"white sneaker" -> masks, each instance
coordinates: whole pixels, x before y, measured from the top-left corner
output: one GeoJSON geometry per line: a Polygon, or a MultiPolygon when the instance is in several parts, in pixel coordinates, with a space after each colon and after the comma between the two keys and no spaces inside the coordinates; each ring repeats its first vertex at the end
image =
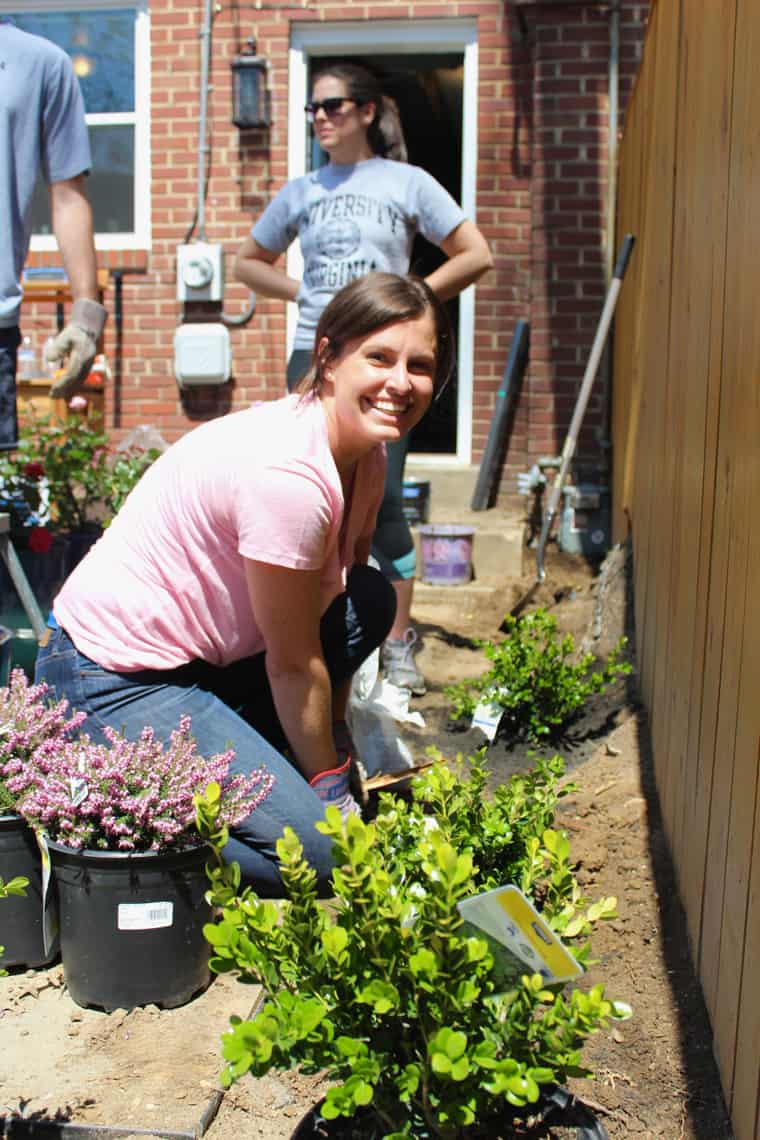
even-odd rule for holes
{"type": "Polygon", "coordinates": [[[387,639],[381,647],[381,661],[387,680],[398,687],[408,689],[413,695],[420,696],[426,693],[425,679],[418,669],[414,660],[415,645],[418,641],[416,632],[411,627],[406,630],[402,639],[387,639]]]}

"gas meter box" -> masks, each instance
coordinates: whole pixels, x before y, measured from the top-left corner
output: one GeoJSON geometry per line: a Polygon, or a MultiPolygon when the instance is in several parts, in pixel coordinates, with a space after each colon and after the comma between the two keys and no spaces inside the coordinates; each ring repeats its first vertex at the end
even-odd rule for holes
{"type": "Polygon", "coordinates": [[[564,552],[603,557],[609,548],[611,526],[609,489],[601,485],[580,483],[563,487],[563,507],[558,534],[558,545],[564,552]]]}
{"type": "Polygon", "coordinates": [[[229,380],[231,373],[231,347],[228,329],[220,323],[181,324],[177,329],[174,338],[175,364],[175,376],[180,387],[204,385],[221,385],[229,380]]]}

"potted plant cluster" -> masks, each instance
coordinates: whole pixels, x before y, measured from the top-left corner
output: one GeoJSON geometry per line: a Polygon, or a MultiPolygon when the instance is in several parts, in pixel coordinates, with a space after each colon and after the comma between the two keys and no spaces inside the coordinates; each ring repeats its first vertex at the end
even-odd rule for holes
{"type": "MultiPolygon", "coordinates": [[[[116,447],[100,418],[71,415],[64,420],[51,416],[31,418],[22,424],[17,449],[0,457],[0,508],[11,515],[11,535],[28,577],[43,607],[47,606],[64,579],[112,519],[135,484],[160,453],[159,447],[116,447]]],[[[13,589],[7,581],[5,593],[13,589]]]]}
{"type": "MultiPolygon", "coordinates": [[[[43,890],[40,854],[34,833],[19,809],[19,801],[27,787],[26,767],[38,750],[53,756],[78,730],[85,718],[83,713],[69,714],[68,701],[46,702],[48,688],[46,684],[31,685],[22,669],[15,669],[11,674],[8,686],[0,687],[0,875],[7,883],[22,875],[29,881],[29,888],[25,896],[14,892],[3,908],[3,923],[6,965],[36,967],[46,964],[54,958],[58,949],[57,938],[51,937],[47,946],[43,926],[43,890]]],[[[48,919],[52,929],[56,924],[56,899],[54,893],[47,899],[48,919]]]]}
{"type": "Polygon", "coordinates": [[[363,1139],[511,1137],[551,1110],[567,1076],[590,1075],[580,1056],[586,1038],[630,1010],[606,998],[602,986],[565,988],[527,969],[504,988],[489,941],[466,926],[457,904],[493,886],[510,882],[519,886],[549,924],[571,944],[578,963],[589,962],[589,935],[596,920],[615,915],[614,898],[593,903],[584,898],[572,871],[566,834],[552,827],[563,766],[560,758],[544,761],[487,797],[484,754],[449,767],[440,762],[414,781],[411,803],[386,795],[372,824],[328,808],[321,829],[332,838],[336,860],[333,903],[318,901],[314,875],[293,832],[287,830],[277,846],[287,898],[280,906],[240,889],[236,865],[225,866],[219,855],[228,835],[208,797],[198,799],[199,828],[218,857],[209,870],[211,902],[221,910],[218,920],[206,927],[215,972],[233,971],[264,988],[266,1004],[252,1021],[235,1018],[223,1039],[223,1083],[276,1068],[324,1072],[332,1083],[321,1105],[300,1124],[293,1137],[327,1136],[363,1139]]]}
{"type": "Polygon", "coordinates": [[[186,716],[164,745],[147,726],[137,741],[130,741],[113,729],[104,729],[107,743],[96,743],[84,733],[53,748],[41,746],[22,764],[14,764],[7,785],[17,797],[17,810],[42,839],[43,848],[50,858],[59,901],[61,954],[65,980],[72,999],[82,1005],[110,1009],[153,1003],[169,1008],[186,1002],[209,983],[208,948],[201,931],[211,912],[205,899],[207,851],[195,827],[194,795],[208,788],[227,827],[233,825],[256,808],[268,794],[273,780],[260,769],[247,777],[230,773],[231,751],[204,758],[198,751],[186,716]]]}

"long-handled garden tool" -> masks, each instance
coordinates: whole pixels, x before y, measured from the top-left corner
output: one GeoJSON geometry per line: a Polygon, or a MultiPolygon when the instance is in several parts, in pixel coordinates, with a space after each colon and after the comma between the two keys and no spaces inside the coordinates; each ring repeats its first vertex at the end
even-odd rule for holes
{"type": "Polygon", "coordinates": [[[548,538],[556,513],[562,489],[576,446],[578,436],[606,341],[623,279],[635,241],[634,234],[627,234],[623,240],[600,318],[564,445],[558,470],[543,515],[542,525],[536,553],[537,577],[527,593],[522,596],[510,612],[513,617],[518,616],[532,598],[537,588],[545,580],[544,556],[548,538]]]}

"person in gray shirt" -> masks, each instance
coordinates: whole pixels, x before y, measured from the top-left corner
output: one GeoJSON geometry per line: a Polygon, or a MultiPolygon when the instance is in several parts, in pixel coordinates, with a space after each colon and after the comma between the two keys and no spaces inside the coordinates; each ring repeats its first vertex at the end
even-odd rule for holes
{"type": "Polygon", "coordinates": [[[97,269],[91,210],[84,183],[91,161],[82,94],[67,53],[42,37],[22,31],[8,19],[0,18],[0,273],[0,450],[17,446],[16,379],[16,355],[20,340],[19,317],[22,295],[21,279],[30,241],[32,197],[40,172],[49,186],[52,225],[74,300],[68,323],[50,345],[47,356],[51,363],[66,361],[65,370],[51,390],[54,395],[67,397],[75,392],[88,373],[107,314],[98,300],[97,269]]]}
{"type": "MultiPolygon", "coordinates": [[[[240,248],[236,261],[236,276],[255,293],[298,303],[299,315],[293,350],[287,369],[288,388],[294,388],[309,366],[317,321],[328,302],[348,281],[375,270],[408,273],[414,236],[419,232],[448,256],[425,280],[442,301],[453,297],[492,267],[492,255],[482,234],[445,189],[422,168],[391,158],[403,142],[398,116],[391,101],[382,92],[374,75],[363,67],[346,61],[325,66],[314,78],[311,99],[305,109],[319,143],[329,157],[329,164],[285,185],[271,201],[240,248]],[[303,281],[295,280],[274,263],[296,238],[300,242],[304,262],[303,281]]],[[[396,590],[397,617],[380,654],[387,679],[419,695],[425,692],[424,680],[412,656],[416,635],[410,624],[415,568],[415,545],[403,511],[403,472],[409,436],[387,444],[388,464],[384,498],[371,551],[396,590]]]]}

